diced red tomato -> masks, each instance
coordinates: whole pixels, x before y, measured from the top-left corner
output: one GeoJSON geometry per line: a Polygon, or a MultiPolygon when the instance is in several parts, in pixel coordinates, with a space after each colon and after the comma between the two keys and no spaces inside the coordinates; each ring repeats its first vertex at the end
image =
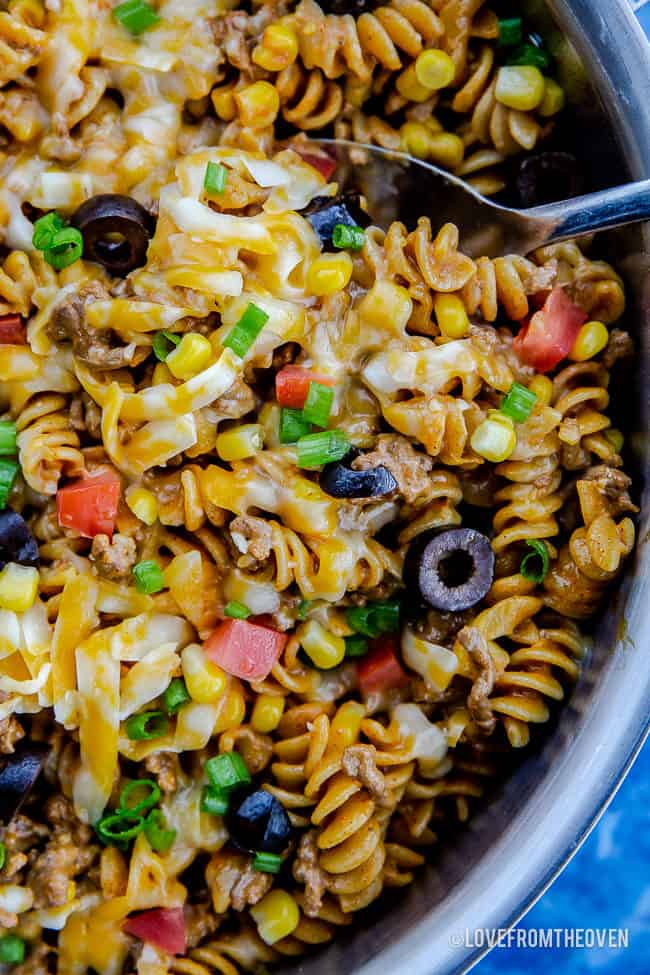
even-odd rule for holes
{"type": "Polygon", "coordinates": [[[276,398],[281,406],[299,409],[303,407],[308,394],[310,382],[316,382],[329,386],[335,385],[335,381],[332,377],[320,374],[300,366],[289,365],[282,368],[276,375],[276,398]]]}
{"type": "Polygon", "coordinates": [[[59,523],[62,527],[71,528],[84,537],[91,538],[100,533],[112,536],[115,529],[115,523],[121,490],[120,478],[112,468],[102,467],[61,489],[57,493],[57,512],[59,523]]]}
{"type": "Polygon", "coordinates": [[[382,636],[373,641],[370,651],[361,659],[358,665],[358,673],[361,691],[365,695],[377,691],[385,690],[402,686],[408,681],[408,676],[402,667],[397,656],[395,639],[390,636],[382,636]]]}
{"type": "Polygon", "coordinates": [[[557,286],[550,294],[546,300],[542,309],[534,313],[527,324],[523,325],[513,343],[513,347],[520,359],[542,373],[548,372],[567,356],[574,344],[581,327],[587,320],[587,314],[569,299],[562,287],[557,286]]]}
{"type": "Polygon", "coordinates": [[[181,955],[186,952],[187,945],[186,930],[183,909],[179,908],[152,909],[131,916],[123,923],[123,930],[145,942],[152,944],[171,954],[181,955]]]}
{"type": "Polygon", "coordinates": [[[336,170],[338,164],[336,160],[325,153],[311,152],[306,149],[303,149],[302,145],[293,145],[291,148],[306,162],[315,169],[328,181],[336,170]]]}
{"type": "Polygon", "coordinates": [[[0,316],[0,344],[19,344],[23,345],[27,343],[24,325],[21,316],[13,313],[8,315],[0,316]]]}
{"type": "Polygon", "coordinates": [[[247,620],[231,619],[221,622],[204,644],[204,649],[208,657],[229,674],[248,681],[262,681],[268,676],[287,643],[288,636],[270,628],[247,620]]]}

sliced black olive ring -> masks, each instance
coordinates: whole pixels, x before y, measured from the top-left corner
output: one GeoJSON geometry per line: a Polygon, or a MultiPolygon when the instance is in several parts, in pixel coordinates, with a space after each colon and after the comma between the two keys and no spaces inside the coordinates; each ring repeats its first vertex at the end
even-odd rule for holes
{"type": "Polygon", "coordinates": [[[99,263],[114,276],[124,276],[136,268],[145,265],[148,245],[154,228],[154,218],[141,204],[130,197],[118,194],[100,194],[89,199],[80,206],[71,218],[71,224],[81,232],[84,245],[84,258],[99,263]]]}
{"type": "Polygon", "coordinates": [[[5,508],[0,513],[0,569],[11,562],[27,566],[37,566],[39,561],[39,552],[37,543],[25,521],[21,515],[9,508],[5,508]]]}
{"type": "Polygon", "coordinates": [[[288,845],[292,835],[291,823],[283,806],[274,796],[263,790],[256,790],[237,802],[228,817],[228,825],[231,839],[236,846],[249,853],[264,852],[279,854],[283,852],[288,845]]]}
{"type": "Polygon", "coordinates": [[[359,193],[351,190],[333,197],[317,197],[301,212],[311,224],[325,248],[331,248],[333,230],[336,225],[367,227],[370,221],[368,214],[361,207],[361,198],[359,193]]]}
{"type": "Polygon", "coordinates": [[[495,556],[488,538],[476,530],[467,528],[457,528],[434,534],[428,533],[416,539],[409,549],[405,564],[404,576],[406,583],[414,586],[425,604],[437,610],[455,612],[471,608],[483,599],[491,587],[494,574],[495,556]]]}
{"type": "Polygon", "coordinates": [[[332,497],[339,498],[359,499],[384,496],[391,493],[397,489],[398,485],[396,480],[392,473],[383,465],[364,470],[355,470],[350,467],[351,462],[358,455],[358,451],[352,451],[341,461],[328,464],[322,470],[319,481],[321,489],[332,497]]]}
{"type": "Polygon", "coordinates": [[[19,810],[39,776],[51,751],[49,746],[37,743],[30,743],[6,759],[5,763],[0,772],[0,822],[7,824],[19,810]]]}

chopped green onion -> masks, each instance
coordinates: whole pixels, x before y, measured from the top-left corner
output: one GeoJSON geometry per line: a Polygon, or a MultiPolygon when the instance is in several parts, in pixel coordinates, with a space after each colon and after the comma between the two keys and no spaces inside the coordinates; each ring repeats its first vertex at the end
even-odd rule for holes
{"type": "Polygon", "coordinates": [[[177,832],[175,829],[164,829],[164,818],[162,812],[158,809],[153,809],[146,818],[144,828],[145,835],[152,849],[156,852],[164,853],[170,848],[176,838],[177,832]]]}
{"type": "Polygon", "coordinates": [[[35,248],[42,251],[48,248],[57,232],[61,230],[65,227],[65,220],[55,211],[46,214],[35,221],[33,230],[32,243],[35,248]]]}
{"type": "Polygon", "coordinates": [[[242,359],[258,336],[269,318],[268,314],[253,303],[249,303],[242,316],[228,334],[222,345],[229,348],[242,359]]]}
{"type": "Polygon", "coordinates": [[[44,251],[43,255],[46,262],[50,264],[55,270],[61,270],[75,263],[83,255],[83,239],[80,231],[74,227],[65,227],[55,233],[48,246],[44,251]]]}
{"type": "Polygon", "coordinates": [[[275,874],[279,873],[282,865],[282,856],[273,853],[263,852],[257,852],[254,857],[253,864],[253,869],[260,872],[275,874]]]}
{"type": "Polygon", "coordinates": [[[163,589],[165,585],[163,572],[158,563],[153,560],[144,560],[133,567],[132,572],[135,582],[135,586],[139,593],[150,594],[156,593],[163,589]]]}
{"type": "Polygon", "coordinates": [[[224,166],[219,163],[215,163],[210,161],[207,165],[204,180],[204,188],[207,192],[217,194],[223,193],[227,180],[227,171],[224,166]]]}
{"type": "Polygon", "coordinates": [[[200,806],[201,810],[206,813],[217,816],[222,816],[227,812],[229,804],[229,798],[227,794],[221,792],[217,789],[208,786],[203,788],[200,806]]]}
{"type": "Polygon", "coordinates": [[[17,452],[16,435],[16,426],[14,422],[10,421],[0,421],[0,456],[15,456],[17,452]]]}
{"type": "Polygon", "coordinates": [[[6,848],[4,843],[0,841],[0,870],[3,870],[6,860],[6,848]]]}
{"type": "Polygon", "coordinates": [[[510,55],[506,58],[506,64],[510,66],[521,65],[534,66],[543,69],[550,67],[550,58],[548,54],[544,49],[529,43],[523,43],[514,49],[510,55]]]}
{"type": "Polygon", "coordinates": [[[499,29],[498,44],[500,47],[513,46],[520,44],[523,38],[522,21],[522,17],[514,17],[512,18],[504,18],[499,20],[499,29]]]}
{"type": "Polygon", "coordinates": [[[219,792],[229,793],[240,786],[251,783],[251,776],[242,758],[238,753],[233,751],[225,753],[210,759],[205,764],[205,771],[211,786],[219,792]]]}
{"type": "Polygon", "coordinates": [[[0,509],[5,509],[18,472],[20,470],[20,466],[17,462],[0,458],[0,509]]]}
{"type": "Polygon", "coordinates": [[[399,627],[399,621],[400,607],[398,601],[385,601],[369,603],[364,606],[350,607],[346,610],[346,618],[350,627],[357,633],[370,638],[374,638],[384,633],[395,632],[399,627]]]}
{"type": "Polygon", "coordinates": [[[367,638],[361,635],[350,636],[345,637],[345,658],[353,658],[363,656],[368,650],[368,642],[367,638]]]}
{"type": "Polygon", "coordinates": [[[155,10],[144,0],[126,0],[114,8],[112,12],[114,17],[133,35],[139,35],[148,28],[158,23],[161,19],[155,10]]]}
{"type": "Polygon", "coordinates": [[[130,740],[153,740],[164,736],[167,732],[169,727],[169,723],[167,718],[163,711],[153,711],[136,714],[126,720],[125,725],[126,734],[130,740]]]}
{"type": "Polygon", "coordinates": [[[298,606],[297,615],[297,619],[302,620],[306,620],[308,612],[311,606],[311,601],[307,600],[302,600],[298,606]]]}
{"type": "Polygon", "coordinates": [[[333,229],[332,234],[332,240],[333,246],[339,249],[344,249],[356,251],[360,250],[363,246],[365,241],[365,235],[364,231],[361,227],[354,225],[336,224],[333,229]]]}
{"type": "Polygon", "coordinates": [[[179,344],[182,337],[164,330],[155,334],[153,339],[152,346],[155,356],[159,361],[164,362],[175,346],[179,344]]]}
{"type": "Polygon", "coordinates": [[[332,406],[334,395],[334,390],[330,387],[320,383],[312,381],[309,385],[308,392],[302,412],[305,420],[318,426],[323,427],[327,426],[328,421],[332,406]]]}
{"type": "Polygon", "coordinates": [[[168,715],[174,715],[191,700],[185,682],[183,678],[174,678],[162,695],[162,704],[164,709],[168,715]]]}
{"type": "Polygon", "coordinates": [[[25,958],[25,943],[23,939],[14,934],[6,934],[0,938],[0,963],[7,964],[19,964],[23,962],[25,958]]]}
{"type": "Polygon", "coordinates": [[[545,543],[540,540],[526,540],[526,545],[533,550],[524,557],[520,566],[520,574],[526,579],[537,584],[542,583],[548,572],[550,562],[548,549],[545,543]]]}
{"type": "Polygon", "coordinates": [[[280,422],[279,439],[282,444],[294,443],[311,431],[311,426],[304,416],[302,410],[285,407],[281,409],[280,418],[280,422]]]}
{"type": "Polygon", "coordinates": [[[96,833],[105,845],[114,845],[124,848],[141,832],[145,824],[144,816],[119,811],[103,817],[95,826],[96,833]]]}
{"type": "Polygon", "coordinates": [[[161,791],[156,782],[150,779],[140,779],[129,782],[122,790],[120,796],[120,804],[117,813],[126,814],[132,817],[145,813],[153,807],[157,805],[161,797],[161,791]],[[129,801],[134,793],[139,793],[143,791],[145,792],[144,796],[132,806],[129,801]]]}
{"type": "Polygon", "coordinates": [[[534,407],[537,400],[537,394],[515,381],[507,394],[502,401],[500,407],[500,411],[516,423],[523,423],[528,419],[534,407]]]}
{"type": "Polygon", "coordinates": [[[341,459],[350,451],[350,442],[344,431],[336,429],[307,435],[300,438],[297,443],[298,453],[298,466],[307,469],[315,469],[327,463],[341,459]]]}
{"type": "Polygon", "coordinates": [[[224,614],[225,616],[237,619],[246,619],[251,615],[252,611],[243,603],[236,601],[229,601],[224,608],[224,614]]]}

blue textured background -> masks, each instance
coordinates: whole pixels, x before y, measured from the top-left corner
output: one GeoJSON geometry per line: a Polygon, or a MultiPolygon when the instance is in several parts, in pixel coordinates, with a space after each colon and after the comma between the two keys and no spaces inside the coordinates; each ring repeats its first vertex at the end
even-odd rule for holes
{"type": "MultiPolygon", "coordinates": [[[[480,975],[650,975],[650,780],[650,742],[641,754],[613,802],[585,844],[551,888],[520,923],[519,927],[537,928],[580,927],[629,928],[629,947],[620,951],[601,949],[577,949],[539,950],[510,948],[494,949],[473,971],[480,975]]],[[[650,0],[633,0],[640,21],[650,39],[650,0]]]]}

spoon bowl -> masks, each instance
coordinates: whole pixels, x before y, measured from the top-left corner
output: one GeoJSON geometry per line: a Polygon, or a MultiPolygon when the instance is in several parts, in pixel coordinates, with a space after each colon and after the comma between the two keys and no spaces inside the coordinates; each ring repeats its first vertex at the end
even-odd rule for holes
{"type": "Polygon", "coordinates": [[[348,141],[323,139],[318,142],[329,154],[334,153],[338,162],[337,181],[361,191],[367,199],[370,214],[374,222],[385,229],[392,221],[399,220],[411,228],[421,214],[430,215],[435,227],[450,222],[458,226],[464,252],[473,258],[483,255],[494,257],[505,254],[526,254],[544,245],[650,219],[650,179],[561,201],[521,210],[502,206],[483,196],[462,179],[431,164],[403,153],[348,141]]]}

